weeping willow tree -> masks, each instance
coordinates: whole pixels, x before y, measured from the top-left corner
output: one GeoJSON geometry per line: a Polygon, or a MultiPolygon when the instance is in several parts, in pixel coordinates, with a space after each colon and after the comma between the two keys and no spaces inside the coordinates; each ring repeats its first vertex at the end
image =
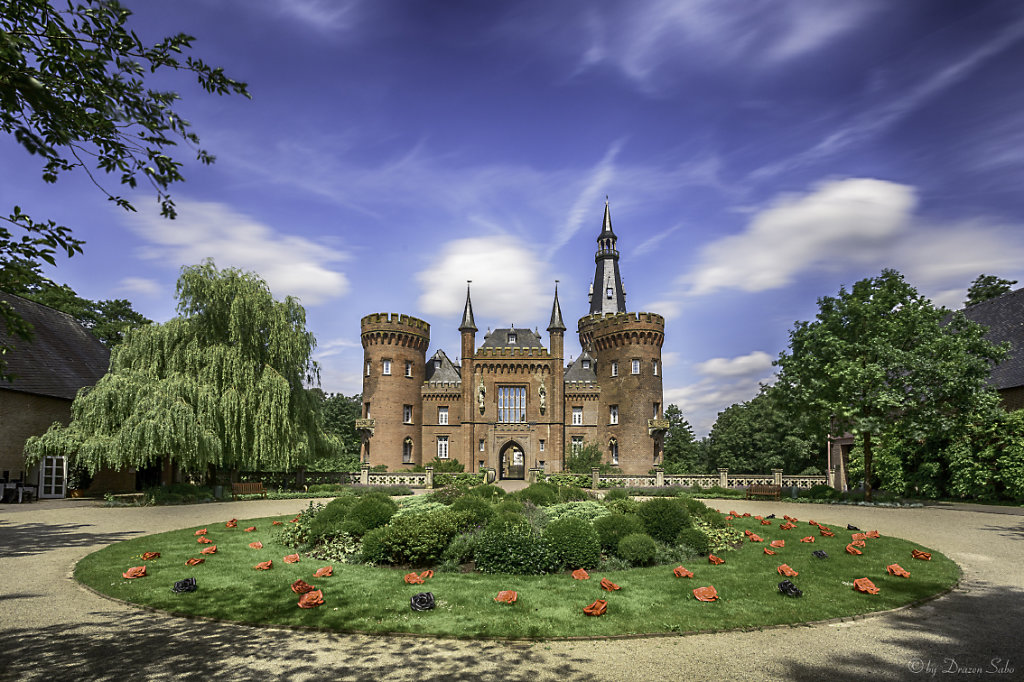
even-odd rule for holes
{"type": "Polygon", "coordinates": [[[305,311],[294,297],[275,302],[266,283],[256,274],[232,269],[218,270],[211,259],[202,264],[183,268],[176,290],[178,316],[168,322],[132,330],[113,351],[109,371],[94,387],[81,389],[72,406],[72,419],[67,428],[56,422],[44,435],[29,439],[24,450],[30,464],[47,455],[65,456],[93,472],[100,468],[148,467],[168,457],[186,471],[199,472],[214,467],[249,470],[292,468],[317,456],[330,455],[338,444],[323,433],[319,401],[304,385],[318,383],[318,368],[311,358],[315,337],[305,329],[305,311]]]}

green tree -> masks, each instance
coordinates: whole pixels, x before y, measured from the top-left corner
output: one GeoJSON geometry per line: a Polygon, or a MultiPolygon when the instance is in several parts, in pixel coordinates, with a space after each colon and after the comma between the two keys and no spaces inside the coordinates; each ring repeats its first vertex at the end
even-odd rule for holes
{"type": "Polygon", "coordinates": [[[965,306],[971,306],[999,296],[1010,291],[1017,280],[1007,280],[992,275],[980,274],[972,283],[967,292],[967,298],[964,303],[965,306]]]}
{"type": "Polygon", "coordinates": [[[700,442],[695,439],[692,427],[684,417],[678,406],[671,404],[665,408],[664,417],[669,421],[670,425],[664,437],[663,449],[664,455],[663,459],[665,472],[672,474],[706,473],[706,462],[702,460],[703,451],[700,442]]]}
{"type": "Polygon", "coordinates": [[[584,474],[590,474],[592,469],[596,467],[600,469],[601,473],[609,473],[619,470],[609,462],[605,462],[603,453],[600,445],[593,442],[588,442],[578,446],[567,445],[565,452],[566,471],[571,473],[584,474]]]}
{"type": "Polygon", "coordinates": [[[722,466],[738,473],[767,473],[774,468],[781,468],[787,473],[801,473],[811,468],[820,468],[824,459],[824,432],[818,439],[804,431],[802,422],[791,414],[780,401],[774,387],[764,387],[756,397],[749,401],[732,405],[720,413],[708,437],[708,454],[711,470],[722,466]]]}
{"type": "MultiPolygon", "coordinates": [[[[100,174],[113,174],[118,184],[133,190],[143,180],[155,191],[162,215],[171,219],[176,214],[169,187],[183,180],[182,163],[169,154],[180,141],[191,147],[200,163],[210,164],[215,158],[198,146],[199,138],[174,108],[177,92],[157,90],[148,82],[157,72],[186,71],[195,75],[200,86],[208,93],[249,95],[246,84],[227,77],[222,70],[186,53],[195,39],[185,34],[174,35],[147,46],[127,24],[132,13],[114,0],[86,0],[61,4],[48,0],[0,0],[0,131],[12,135],[27,153],[40,157],[42,181],[54,184],[62,173],[81,169],[110,201],[127,210],[136,210],[127,199],[108,190],[99,181],[100,174]]],[[[0,215],[0,289],[7,290],[23,264],[55,263],[58,252],[70,257],[82,251],[83,241],[74,237],[70,228],[49,220],[36,220],[16,205],[7,216],[0,215]]],[[[0,317],[10,335],[31,341],[31,328],[7,306],[0,304],[0,317]]],[[[0,342],[0,377],[10,380],[2,356],[12,346],[0,342]]]]}
{"type": "Polygon", "coordinates": [[[143,468],[169,457],[186,471],[199,472],[211,467],[287,469],[336,452],[336,442],[324,434],[318,399],[303,386],[318,381],[318,368],[311,358],[316,339],[305,328],[305,312],[294,297],[275,302],[265,282],[258,275],[233,269],[218,271],[211,260],[182,270],[177,286],[179,316],[168,322],[135,329],[112,351],[110,371],[93,387],[80,391],[72,406],[72,419],[67,428],[55,423],[44,435],[29,439],[24,450],[30,465],[46,455],[63,455],[95,472],[101,466],[143,468]]]}
{"type": "Polygon", "coordinates": [[[883,437],[897,426],[912,437],[923,438],[929,433],[952,433],[992,394],[985,384],[993,362],[1003,359],[1007,348],[994,346],[983,338],[985,329],[956,312],[950,316],[921,295],[894,270],[883,270],[880,276],[860,280],[848,291],[841,287],[838,296],[818,299],[819,312],[813,322],[798,322],[790,334],[790,351],[781,353],[776,365],[780,367],[778,386],[789,403],[802,411],[821,433],[831,426],[833,433],[850,432],[859,437],[862,451],[866,498],[871,498],[873,437],[883,437]]]}
{"type": "Polygon", "coordinates": [[[325,434],[338,442],[337,454],[327,459],[319,459],[310,467],[317,470],[346,471],[357,471],[360,465],[359,458],[361,443],[361,436],[355,428],[355,420],[361,416],[361,395],[347,396],[339,393],[327,394],[318,388],[308,389],[319,400],[325,434]]]}
{"type": "Polygon", "coordinates": [[[94,301],[82,298],[69,286],[57,284],[42,275],[38,268],[26,263],[24,268],[5,291],[64,312],[72,316],[106,346],[111,347],[121,342],[125,333],[130,330],[153,322],[134,310],[130,301],[123,299],[94,301]]]}

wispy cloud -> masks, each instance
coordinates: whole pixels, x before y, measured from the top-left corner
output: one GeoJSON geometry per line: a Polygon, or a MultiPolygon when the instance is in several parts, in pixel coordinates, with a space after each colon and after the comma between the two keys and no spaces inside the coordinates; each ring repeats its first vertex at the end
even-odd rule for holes
{"type": "Polygon", "coordinates": [[[121,279],[116,290],[117,292],[124,293],[131,295],[156,296],[162,292],[163,288],[158,281],[150,278],[132,277],[126,277],[121,279]]]}
{"type": "Polygon", "coordinates": [[[192,201],[178,198],[178,216],[172,230],[161,217],[146,213],[132,214],[123,218],[135,232],[148,243],[139,251],[142,258],[167,264],[175,268],[200,262],[206,258],[213,258],[219,267],[231,266],[259,273],[278,297],[290,295],[300,298],[304,304],[315,305],[347,294],[349,284],[346,275],[331,266],[347,259],[347,255],[304,237],[281,232],[221,203],[192,201]]]}
{"type": "MultiPolygon", "coordinates": [[[[287,0],[283,2],[265,0],[255,4],[273,13],[297,22],[319,33],[331,33],[335,35],[340,31],[352,28],[357,21],[358,13],[362,0],[287,0]]],[[[253,0],[246,0],[249,5],[253,0]]]]}
{"type": "Polygon", "coordinates": [[[562,229],[557,234],[551,250],[556,251],[567,243],[579,230],[585,222],[593,220],[593,210],[600,200],[601,194],[609,192],[615,175],[615,160],[624,142],[620,140],[612,144],[600,161],[590,174],[572,207],[562,229]]]}

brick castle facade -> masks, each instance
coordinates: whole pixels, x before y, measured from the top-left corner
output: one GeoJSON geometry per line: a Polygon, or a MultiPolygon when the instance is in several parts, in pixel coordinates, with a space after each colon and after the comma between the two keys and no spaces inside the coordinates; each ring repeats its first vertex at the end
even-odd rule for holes
{"type": "Polygon", "coordinates": [[[461,325],[460,365],[453,363],[441,349],[428,358],[430,327],[427,322],[407,315],[378,313],[361,318],[361,339],[364,352],[362,418],[356,424],[363,435],[362,460],[373,465],[386,465],[390,471],[427,464],[435,458],[459,460],[468,472],[493,467],[501,478],[524,478],[526,469],[537,468],[550,472],[563,471],[566,450],[591,443],[600,446],[604,460],[630,474],[643,474],[662,462],[662,440],[668,425],[663,415],[661,350],[664,338],[664,318],[656,313],[627,313],[618,262],[617,238],[613,231],[607,202],[595,257],[596,271],[590,294],[590,313],[577,321],[582,354],[570,364],[564,363],[564,326],[556,285],[546,348],[539,335],[528,329],[505,328],[486,333],[479,348],[469,288],[461,325]]]}

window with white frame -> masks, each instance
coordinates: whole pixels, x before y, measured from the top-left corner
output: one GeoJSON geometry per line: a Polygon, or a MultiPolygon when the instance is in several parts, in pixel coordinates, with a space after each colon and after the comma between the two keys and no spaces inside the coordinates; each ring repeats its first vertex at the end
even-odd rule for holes
{"type": "Polygon", "coordinates": [[[435,359],[434,362],[434,368],[436,369],[440,369],[441,367],[442,361],[439,359],[435,359]]]}
{"type": "Polygon", "coordinates": [[[403,406],[403,422],[407,424],[411,424],[413,420],[413,406],[408,404],[403,406]]]}
{"type": "Polygon", "coordinates": [[[583,359],[582,364],[582,369],[587,370],[591,369],[590,368],[590,360],[583,359]]]}
{"type": "Polygon", "coordinates": [[[654,376],[658,376],[659,374],[659,362],[657,359],[653,359],[655,360],[652,360],[652,372],[654,376]]]}
{"type": "Polygon", "coordinates": [[[446,425],[449,423],[448,418],[448,406],[442,406],[438,408],[438,425],[446,425]]]}
{"type": "Polygon", "coordinates": [[[527,398],[526,387],[522,386],[498,386],[498,423],[526,423],[526,402],[527,398]]]}
{"type": "Polygon", "coordinates": [[[611,439],[609,446],[611,458],[611,462],[614,466],[619,464],[619,453],[618,444],[615,439],[611,439]]]}
{"type": "Polygon", "coordinates": [[[618,366],[617,361],[612,361],[610,364],[610,375],[614,377],[618,375],[618,366]]]}
{"type": "Polygon", "coordinates": [[[437,455],[438,459],[448,459],[449,455],[449,436],[437,436],[437,455]]]}
{"type": "Polygon", "coordinates": [[[583,436],[571,436],[571,450],[573,454],[578,454],[582,450],[584,442],[583,436]]]}
{"type": "Polygon", "coordinates": [[[539,443],[539,449],[540,453],[545,451],[545,440],[540,438],[539,443]]]}
{"type": "Polygon", "coordinates": [[[583,406],[572,406],[572,418],[571,425],[583,425],[583,406]]]}
{"type": "Polygon", "coordinates": [[[406,438],[403,443],[403,447],[402,462],[407,464],[412,462],[413,442],[410,438],[406,438]]]}
{"type": "Polygon", "coordinates": [[[368,359],[365,364],[365,376],[370,376],[371,372],[371,366],[372,364],[368,359]]]}
{"type": "Polygon", "coordinates": [[[480,439],[479,442],[479,451],[484,453],[485,449],[485,439],[480,439]]]}
{"type": "Polygon", "coordinates": [[[611,405],[609,409],[609,424],[615,425],[619,423],[619,409],[617,405],[611,405]]]}
{"type": "Polygon", "coordinates": [[[406,360],[405,365],[405,376],[408,377],[412,377],[412,371],[413,367],[412,362],[406,360]]]}
{"type": "Polygon", "coordinates": [[[632,359],[631,364],[631,373],[635,375],[640,375],[640,364],[641,364],[639,359],[632,359]]]}
{"type": "Polygon", "coordinates": [[[387,376],[391,375],[391,365],[392,361],[389,359],[384,359],[382,363],[382,374],[387,376]]]}
{"type": "Polygon", "coordinates": [[[517,343],[517,336],[515,332],[514,332],[507,334],[507,341],[508,345],[512,345],[517,343]]]}

